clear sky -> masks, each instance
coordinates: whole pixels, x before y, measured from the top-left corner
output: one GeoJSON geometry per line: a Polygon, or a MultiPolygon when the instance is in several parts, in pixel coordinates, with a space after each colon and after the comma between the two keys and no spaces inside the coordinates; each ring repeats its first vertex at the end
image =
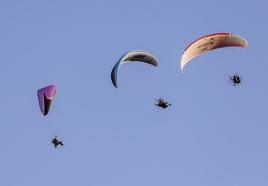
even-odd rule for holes
{"type": "Polygon", "coordinates": [[[268,186],[268,146],[267,97],[268,93],[267,74],[268,63],[267,50],[268,17],[267,0],[228,0],[224,1],[206,0],[199,1],[187,0],[182,1],[124,0],[105,1],[97,0],[48,0],[44,1],[32,0],[1,0],[0,5],[0,81],[1,85],[0,128],[0,186],[203,186],[268,186]],[[231,32],[240,35],[248,40],[249,45],[248,49],[236,48],[224,48],[195,58],[185,69],[184,74],[180,71],[178,65],[183,49],[192,41],[203,35],[215,32],[231,32]],[[159,59],[159,68],[142,63],[132,63],[122,66],[119,79],[119,88],[115,90],[110,79],[110,73],[114,64],[125,52],[134,49],[148,50],[159,59]],[[44,117],[40,112],[36,92],[38,88],[54,83],[57,87],[57,93],[48,116],[44,117]],[[233,87],[228,84],[228,75],[239,72],[244,81],[240,87],[233,87]],[[161,96],[173,104],[166,111],[155,108],[153,100],[161,96]],[[57,135],[64,141],[65,147],[55,149],[51,143],[53,135],[57,135]]]}

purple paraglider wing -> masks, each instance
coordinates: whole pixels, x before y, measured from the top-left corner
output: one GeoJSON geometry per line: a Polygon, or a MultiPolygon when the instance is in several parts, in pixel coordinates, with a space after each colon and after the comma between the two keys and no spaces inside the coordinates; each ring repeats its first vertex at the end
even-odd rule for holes
{"type": "Polygon", "coordinates": [[[39,102],[39,106],[41,111],[43,114],[43,115],[47,115],[48,114],[51,103],[54,97],[56,92],[56,88],[55,85],[51,85],[44,87],[38,90],[37,93],[39,102]]]}

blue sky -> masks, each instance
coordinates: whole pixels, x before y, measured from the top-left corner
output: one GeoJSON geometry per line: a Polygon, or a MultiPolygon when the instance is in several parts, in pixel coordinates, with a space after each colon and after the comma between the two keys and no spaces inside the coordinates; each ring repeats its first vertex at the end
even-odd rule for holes
{"type": "Polygon", "coordinates": [[[11,186],[71,186],[75,185],[86,186],[164,186],[216,186],[268,186],[268,177],[267,95],[268,91],[266,71],[267,67],[268,14],[266,1],[246,1],[238,0],[214,1],[210,0],[196,1],[127,1],[80,1],[60,0],[52,1],[10,0],[0,2],[0,59],[1,63],[0,78],[1,87],[0,128],[0,185],[11,186]],[[192,41],[200,36],[215,32],[231,32],[240,35],[248,40],[249,48],[224,48],[200,56],[187,65],[183,74],[179,69],[178,65],[183,49],[192,41]],[[149,65],[137,63],[130,63],[121,68],[118,90],[114,88],[110,79],[110,73],[113,66],[123,53],[135,49],[150,50],[159,60],[160,66],[156,68],[149,65]],[[56,84],[57,92],[48,117],[43,117],[39,109],[36,90],[48,84],[56,84]],[[165,110],[159,110],[153,106],[154,99],[162,96],[172,103],[171,107],[165,110]],[[233,87],[228,84],[228,75],[236,72],[240,73],[244,83],[238,87],[233,87]],[[66,145],[62,148],[54,149],[50,142],[53,135],[58,135],[66,145]]]}

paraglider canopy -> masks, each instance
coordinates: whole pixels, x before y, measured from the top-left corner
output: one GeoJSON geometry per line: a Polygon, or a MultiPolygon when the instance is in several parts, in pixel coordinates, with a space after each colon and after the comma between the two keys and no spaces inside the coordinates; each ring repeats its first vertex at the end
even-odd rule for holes
{"type": "Polygon", "coordinates": [[[247,41],[241,37],[237,35],[230,33],[216,33],[212,34],[206,35],[194,41],[186,47],[183,53],[180,63],[180,67],[183,72],[183,70],[185,65],[190,62],[193,58],[207,52],[218,48],[227,47],[241,47],[246,48],[248,45],[247,41]]]}
{"type": "Polygon", "coordinates": [[[39,104],[40,109],[44,116],[48,114],[50,107],[52,101],[54,97],[56,92],[56,88],[55,85],[51,85],[44,87],[38,90],[37,92],[39,104]]]}
{"type": "Polygon", "coordinates": [[[145,51],[137,50],[132,50],[134,51],[130,51],[123,55],[118,61],[113,68],[111,74],[111,79],[113,84],[117,89],[118,85],[118,77],[120,66],[123,64],[134,61],[142,62],[150,64],[154,66],[158,66],[158,60],[151,54],[145,51]]]}

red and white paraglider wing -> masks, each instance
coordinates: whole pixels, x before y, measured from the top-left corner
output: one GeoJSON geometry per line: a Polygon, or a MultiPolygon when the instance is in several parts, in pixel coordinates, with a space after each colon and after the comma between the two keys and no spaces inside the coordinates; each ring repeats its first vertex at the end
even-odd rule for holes
{"type": "Polygon", "coordinates": [[[216,33],[212,34],[206,35],[194,41],[186,47],[183,53],[180,63],[180,67],[182,71],[187,63],[188,63],[195,57],[207,52],[218,48],[227,47],[241,47],[246,48],[248,45],[247,41],[241,37],[237,35],[230,33],[216,33]]]}

